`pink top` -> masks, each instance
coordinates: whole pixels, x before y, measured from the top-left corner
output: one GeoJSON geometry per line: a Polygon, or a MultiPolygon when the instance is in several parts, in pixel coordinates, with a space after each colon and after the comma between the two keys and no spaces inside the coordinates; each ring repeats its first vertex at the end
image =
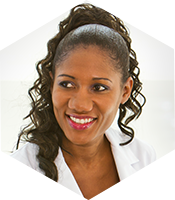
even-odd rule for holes
{"type": "Polygon", "coordinates": [[[126,198],[122,187],[121,183],[119,183],[119,187],[118,192],[117,200],[126,200],[126,198]]]}

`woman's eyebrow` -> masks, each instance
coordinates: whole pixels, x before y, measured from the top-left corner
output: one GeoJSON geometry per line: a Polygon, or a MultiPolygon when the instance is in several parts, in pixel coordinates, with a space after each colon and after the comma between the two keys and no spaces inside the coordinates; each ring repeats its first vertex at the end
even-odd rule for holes
{"type": "MultiPolygon", "coordinates": [[[[101,77],[96,77],[91,80],[106,80],[112,83],[112,81],[110,79],[101,77]]],[[[61,74],[56,77],[65,77],[63,76],[68,77],[72,79],[74,79],[76,78],[72,76],[67,74],[61,74]]]]}
{"type": "Polygon", "coordinates": [[[65,76],[70,78],[75,79],[75,77],[65,74],[61,74],[56,77],[61,77],[65,76]]]}
{"type": "Polygon", "coordinates": [[[101,77],[96,77],[98,78],[94,78],[91,80],[106,80],[112,83],[112,81],[110,79],[101,77]]]}

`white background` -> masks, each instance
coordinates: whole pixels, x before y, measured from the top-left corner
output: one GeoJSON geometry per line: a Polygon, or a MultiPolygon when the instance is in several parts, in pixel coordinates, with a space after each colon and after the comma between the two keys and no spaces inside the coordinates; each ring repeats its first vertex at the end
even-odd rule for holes
{"type": "MultiPolygon", "coordinates": [[[[175,146],[174,119],[174,88],[173,81],[174,77],[173,60],[174,53],[172,48],[174,48],[173,33],[174,35],[173,24],[172,8],[174,4],[170,5],[171,1],[166,1],[167,5],[159,1],[147,1],[147,3],[136,1],[125,1],[125,3],[114,1],[103,2],[92,1],[90,2],[109,11],[124,20],[130,30],[133,43],[132,48],[136,51],[141,71],[141,79],[144,84],[143,88],[143,92],[147,98],[147,103],[143,111],[143,114],[140,119],[132,124],[136,131],[136,136],[150,143],[155,149],[159,158],[173,150],[175,146]],[[133,28],[137,26],[140,30],[133,28]],[[157,39],[164,43],[155,40],[157,39]],[[151,34],[154,38],[150,37],[151,34]]],[[[10,151],[14,143],[20,127],[23,124],[22,119],[27,113],[29,108],[27,95],[27,90],[32,82],[35,75],[35,63],[45,55],[46,47],[46,43],[55,33],[57,29],[58,17],[77,4],[83,2],[79,1],[69,2],[69,6],[64,3],[59,4],[58,1],[45,1],[45,3],[38,1],[6,1],[3,5],[0,20],[1,18],[0,48],[2,51],[0,52],[1,86],[1,149],[4,151],[10,151]],[[17,42],[15,42],[22,37],[25,37],[17,42]],[[50,23],[45,25],[48,21],[50,23]]],[[[154,162],[155,170],[152,174],[153,179],[152,182],[157,181],[161,176],[161,180],[167,181],[167,172],[157,174],[157,169],[154,162]]],[[[12,161],[6,158],[3,153],[2,158],[6,161],[3,169],[7,175],[12,168],[9,166],[12,161]]],[[[171,170],[173,164],[171,163],[174,159],[174,153],[171,158],[167,156],[170,163],[167,168],[161,168],[170,172],[169,178],[175,176],[171,170]]],[[[119,192],[122,191],[122,185],[126,183],[126,187],[132,179],[128,177],[128,181],[117,185],[119,192]]],[[[160,169],[163,163],[161,159],[156,162],[162,164],[157,167],[160,169]]],[[[150,182],[149,178],[146,183],[149,190],[150,182]]],[[[12,173],[14,180],[18,177],[12,173]]],[[[6,175],[4,180],[8,182],[6,175]]],[[[16,162],[12,163],[16,166],[16,162]]],[[[155,184],[159,186],[159,182],[155,184]]],[[[170,193],[168,188],[168,195],[170,193]]]]}

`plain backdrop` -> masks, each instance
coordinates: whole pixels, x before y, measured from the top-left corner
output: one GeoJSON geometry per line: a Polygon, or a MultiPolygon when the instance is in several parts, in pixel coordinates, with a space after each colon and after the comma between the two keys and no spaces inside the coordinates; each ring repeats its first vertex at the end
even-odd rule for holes
{"type": "MultiPolygon", "coordinates": [[[[158,161],[149,166],[103,193],[99,195],[99,199],[105,197],[111,199],[118,197],[121,199],[166,199],[174,199],[174,186],[175,175],[174,171],[175,163],[175,151],[171,152],[175,148],[174,94],[174,53],[172,47],[174,47],[174,16],[173,1],[135,1],[99,1],[91,0],[92,3],[107,10],[123,19],[130,30],[131,37],[133,41],[132,48],[136,51],[141,71],[140,77],[143,83],[143,92],[147,99],[147,102],[139,119],[131,124],[136,132],[136,136],[142,139],[153,146],[157,153],[158,161]]],[[[60,15],[83,1],[61,2],[55,0],[45,1],[34,1],[8,0],[1,4],[0,22],[1,26],[0,39],[0,50],[1,102],[0,110],[1,138],[1,157],[1,195],[7,199],[15,198],[22,199],[42,199],[54,199],[61,195],[62,199],[79,198],[69,191],[39,174],[7,156],[14,146],[21,126],[27,123],[21,119],[28,114],[29,108],[29,100],[27,96],[27,91],[36,77],[35,67],[35,63],[46,55],[46,42],[56,33],[58,21],[66,15],[63,14],[60,18],[60,15]],[[32,188],[32,192],[27,191],[32,188]]],[[[113,126],[116,126],[115,121],[113,126]]]]}

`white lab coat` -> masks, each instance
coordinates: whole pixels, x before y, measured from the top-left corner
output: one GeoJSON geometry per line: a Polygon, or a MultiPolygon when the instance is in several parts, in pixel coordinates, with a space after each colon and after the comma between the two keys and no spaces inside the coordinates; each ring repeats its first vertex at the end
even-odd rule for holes
{"type": "MultiPolygon", "coordinates": [[[[163,187],[157,162],[155,154],[153,148],[146,144],[135,138],[131,143],[125,146],[120,146],[119,143],[126,141],[127,137],[123,134],[111,128],[105,132],[106,136],[111,143],[111,147],[118,172],[123,189],[127,200],[163,200],[163,187]]],[[[5,189],[4,200],[41,200],[41,198],[37,195],[36,190],[36,185],[39,180],[43,177],[43,172],[39,169],[37,159],[36,161],[37,146],[29,143],[25,145],[20,149],[5,159],[5,183],[4,187],[5,189]]],[[[59,200],[85,200],[71,172],[64,159],[61,149],[59,149],[59,153],[55,161],[59,174],[59,179],[56,185],[53,189],[54,194],[55,193],[59,200]]]]}

